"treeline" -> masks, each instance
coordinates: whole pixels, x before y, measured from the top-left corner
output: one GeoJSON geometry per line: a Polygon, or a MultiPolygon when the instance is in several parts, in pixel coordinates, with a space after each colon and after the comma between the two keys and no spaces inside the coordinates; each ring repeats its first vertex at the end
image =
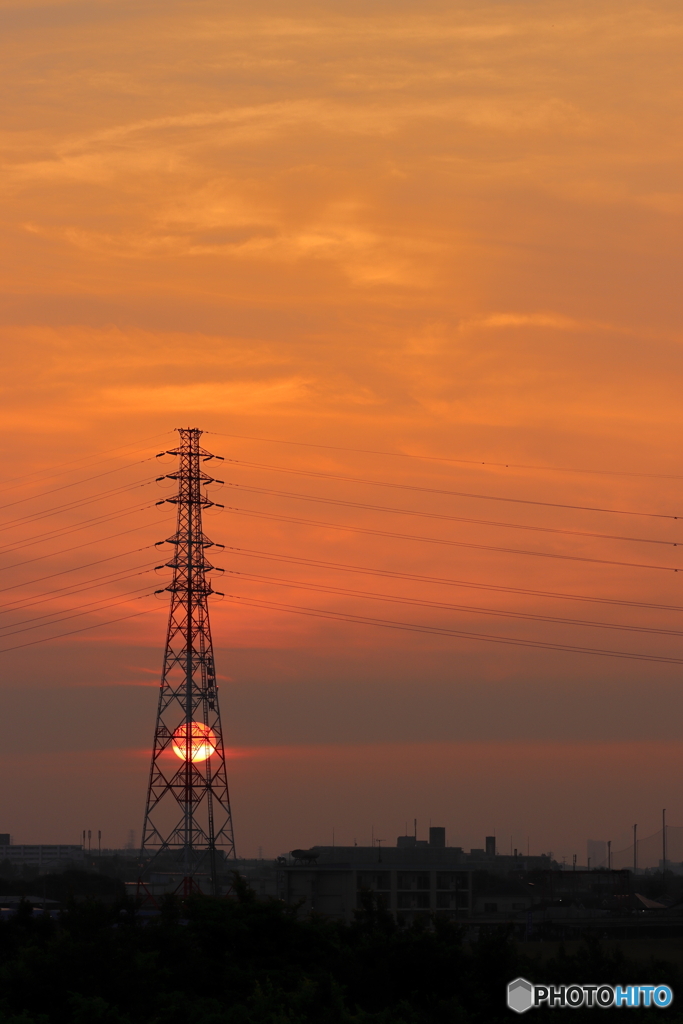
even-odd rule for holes
{"type": "MultiPolygon", "coordinates": [[[[619,954],[605,954],[597,943],[587,945],[576,954],[540,963],[521,955],[503,930],[465,945],[459,927],[435,920],[432,927],[399,928],[370,893],[352,925],[341,925],[320,919],[298,920],[295,909],[275,900],[263,901],[237,879],[235,900],[194,897],[184,903],[166,896],[158,916],[145,919],[133,901],[124,896],[109,904],[93,898],[71,900],[58,919],[34,915],[25,903],[16,915],[0,923],[0,1024],[455,1024],[479,1024],[516,1019],[505,1007],[506,984],[520,974],[537,983],[667,984],[683,996],[680,973],[671,963],[632,966],[619,954]]],[[[629,1021],[638,1020],[646,1013],[660,1021],[683,1021],[675,1001],[671,1009],[628,1010],[629,1021]]],[[[572,1021],[590,1020],[611,1010],[571,1010],[572,1021]]],[[[532,1010],[534,1024],[557,1018],[558,1010],[532,1010]]]]}
{"type": "Polygon", "coordinates": [[[68,869],[55,873],[28,878],[16,877],[0,877],[0,899],[7,898],[25,897],[52,900],[63,904],[74,898],[98,899],[106,902],[119,901],[124,897],[126,889],[124,882],[120,879],[103,873],[76,869],[68,869]]]}

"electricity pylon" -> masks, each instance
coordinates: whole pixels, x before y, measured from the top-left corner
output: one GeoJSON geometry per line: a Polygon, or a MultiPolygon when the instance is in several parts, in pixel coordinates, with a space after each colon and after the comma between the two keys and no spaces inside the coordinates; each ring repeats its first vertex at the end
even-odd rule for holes
{"type": "Polygon", "coordinates": [[[178,447],[163,453],[179,457],[178,471],[159,477],[178,481],[177,495],[163,500],[177,504],[177,533],[159,544],[172,544],[176,551],[165,565],[173,570],[171,585],[156,593],[171,592],[170,610],[142,838],[141,859],[149,859],[147,868],[163,857],[163,866],[172,866],[184,874],[183,889],[185,893],[201,888],[196,876],[208,874],[212,891],[218,895],[220,863],[236,857],[207,598],[214,592],[207,573],[218,570],[207,559],[206,550],[215,544],[203,533],[202,510],[214,505],[202,488],[216,480],[204,472],[200,465],[216,457],[199,446],[201,429],[179,429],[180,441],[178,447]]]}

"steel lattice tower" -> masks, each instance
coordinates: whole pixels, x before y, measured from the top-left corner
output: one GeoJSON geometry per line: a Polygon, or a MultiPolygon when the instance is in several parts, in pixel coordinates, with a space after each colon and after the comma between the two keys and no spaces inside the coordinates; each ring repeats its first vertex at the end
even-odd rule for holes
{"type": "Polygon", "coordinates": [[[206,559],[206,549],[216,545],[203,533],[202,511],[214,504],[202,489],[215,480],[201,469],[201,464],[216,457],[199,446],[201,430],[195,428],[179,429],[180,446],[164,453],[179,457],[178,470],[166,476],[178,483],[177,495],[166,500],[177,505],[177,532],[165,541],[176,549],[167,566],[173,570],[172,582],[164,589],[172,594],[141,847],[141,858],[151,858],[148,865],[162,857],[183,872],[185,892],[198,887],[193,880],[198,873],[209,874],[213,893],[219,893],[218,870],[224,858],[235,858],[235,849],[207,599],[214,592],[207,574],[216,568],[206,559]]]}

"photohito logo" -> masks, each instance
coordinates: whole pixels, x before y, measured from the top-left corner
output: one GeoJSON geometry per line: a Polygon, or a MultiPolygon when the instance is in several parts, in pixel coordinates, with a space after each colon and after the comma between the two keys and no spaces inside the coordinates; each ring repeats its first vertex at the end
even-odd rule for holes
{"type": "Polygon", "coordinates": [[[532,1008],[543,1005],[564,1008],[595,1007],[604,1008],[612,1006],[619,1007],[656,1007],[663,1008],[669,1006],[673,999],[672,989],[666,985],[629,985],[625,986],[595,985],[565,985],[556,987],[551,985],[533,985],[525,979],[520,977],[509,983],[507,991],[507,1006],[517,1013],[523,1013],[532,1008]]]}

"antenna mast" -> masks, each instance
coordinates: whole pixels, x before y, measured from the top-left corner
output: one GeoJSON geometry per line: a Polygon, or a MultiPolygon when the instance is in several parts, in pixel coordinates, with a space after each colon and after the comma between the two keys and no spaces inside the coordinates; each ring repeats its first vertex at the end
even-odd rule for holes
{"type": "Polygon", "coordinates": [[[165,565],[173,570],[172,582],[164,590],[172,594],[147,797],[141,851],[149,869],[153,863],[183,872],[183,892],[202,891],[195,876],[208,874],[212,893],[220,894],[219,871],[224,860],[236,858],[207,597],[214,592],[206,573],[219,570],[206,559],[206,550],[215,544],[203,533],[202,510],[214,505],[202,489],[215,480],[202,470],[201,464],[218,457],[199,447],[201,429],[179,428],[180,442],[177,448],[162,453],[179,457],[178,471],[159,478],[178,481],[177,495],[164,500],[177,505],[177,533],[159,544],[170,543],[176,550],[165,565]]]}

